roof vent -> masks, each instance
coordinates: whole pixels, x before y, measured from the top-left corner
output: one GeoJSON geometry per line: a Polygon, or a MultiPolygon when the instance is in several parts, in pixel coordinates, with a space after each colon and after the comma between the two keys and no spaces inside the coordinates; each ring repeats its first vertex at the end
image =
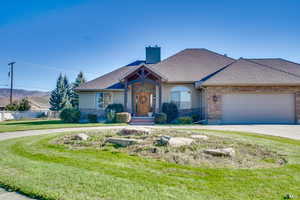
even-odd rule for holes
{"type": "Polygon", "coordinates": [[[153,47],[150,46],[146,47],[146,64],[155,64],[161,61],[161,48],[156,45],[153,47]]]}

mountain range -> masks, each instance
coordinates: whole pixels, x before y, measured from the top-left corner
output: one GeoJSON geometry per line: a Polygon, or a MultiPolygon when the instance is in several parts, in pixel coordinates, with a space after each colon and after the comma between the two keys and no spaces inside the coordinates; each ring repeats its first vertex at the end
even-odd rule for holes
{"type": "MultiPolygon", "coordinates": [[[[27,97],[31,103],[32,110],[41,110],[48,109],[49,107],[49,102],[50,92],[46,92],[33,90],[15,89],[13,89],[13,100],[19,100],[23,98],[27,97]]],[[[10,89],[6,88],[0,88],[0,107],[5,107],[5,105],[9,104],[10,94],[10,89]]]]}

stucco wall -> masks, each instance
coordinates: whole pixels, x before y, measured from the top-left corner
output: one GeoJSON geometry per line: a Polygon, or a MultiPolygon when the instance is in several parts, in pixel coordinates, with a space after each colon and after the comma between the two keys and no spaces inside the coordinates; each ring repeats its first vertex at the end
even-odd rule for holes
{"type": "Polygon", "coordinates": [[[96,109],[96,92],[91,92],[87,93],[79,93],[79,108],[82,109],[96,109]]]}
{"type": "Polygon", "coordinates": [[[191,91],[191,108],[200,108],[201,106],[201,94],[200,90],[196,89],[194,86],[194,84],[182,84],[178,83],[174,84],[168,83],[163,83],[162,88],[162,103],[166,102],[170,102],[170,98],[171,90],[173,87],[179,86],[183,86],[189,88],[191,91]]]}
{"type": "Polygon", "coordinates": [[[222,116],[222,95],[224,94],[237,93],[270,93],[274,94],[279,93],[291,93],[295,94],[295,106],[296,120],[299,124],[300,120],[300,87],[298,86],[255,86],[235,87],[231,86],[225,87],[220,86],[217,86],[213,87],[206,87],[205,90],[205,114],[206,118],[210,124],[217,124],[221,122],[222,116]],[[214,101],[212,97],[216,96],[217,101],[214,101]]]}
{"type": "MultiPolygon", "coordinates": [[[[166,102],[170,102],[170,93],[172,88],[178,86],[184,86],[190,89],[191,91],[191,101],[192,99],[191,105],[191,109],[196,108],[200,108],[201,106],[201,95],[200,90],[195,89],[194,85],[192,84],[175,84],[163,83],[162,86],[162,103],[166,102]]],[[[87,112],[96,112],[100,113],[100,108],[99,110],[96,106],[96,93],[98,92],[80,92],[79,95],[79,107],[82,111],[87,112]]],[[[119,103],[124,104],[124,92],[122,91],[113,91],[113,102],[115,103],[119,103]]],[[[129,86],[127,97],[127,106],[128,112],[132,112],[132,88],[133,87],[129,86]]],[[[156,105],[156,110],[158,113],[159,107],[159,90],[157,85],[156,88],[156,94],[157,98],[156,105]]]]}
{"type": "MultiPolygon", "coordinates": [[[[79,93],[79,108],[82,114],[82,118],[86,118],[87,114],[96,114],[99,116],[103,116],[104,114],[104,109],[97,108],[96,100],[96,96],[97,92],[83,92],[79,93]]],[[[113,101],[113,103],[117,103],[124,104],[124,93],[121,91],[112,91],[113,101]]],[[[130,98],[129,96],[128,98],[130,98]]]]}

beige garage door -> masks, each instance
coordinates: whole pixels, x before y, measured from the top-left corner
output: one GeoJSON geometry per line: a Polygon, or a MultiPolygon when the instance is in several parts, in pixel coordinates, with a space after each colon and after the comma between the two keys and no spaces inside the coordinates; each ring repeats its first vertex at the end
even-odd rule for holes
{"type": "Polygon", "coordinates": [[[222,123],[228,124],[255,123],[295,123],[295,99],[294,94],[227,94],[222,96],[222,123]]]}

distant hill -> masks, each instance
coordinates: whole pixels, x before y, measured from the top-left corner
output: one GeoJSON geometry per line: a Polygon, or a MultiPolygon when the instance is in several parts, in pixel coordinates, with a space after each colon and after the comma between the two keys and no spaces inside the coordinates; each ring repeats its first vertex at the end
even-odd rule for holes
{"type": "MultiPolygon", "coordinates": [[[[49,95],[49,92],[36,91],[32,90],[17,89],[13,89],[13,95],[15,98],[19,98],[35,96],[42,96],[49,95]]],[[[0,98],[10,97],[10,89],[6,88],[0,88],[0,98]]]]}
{"type": "MultiPolygon", "coordinates": [[[[35,91],[20,89],[14,89],[13,92],[13,100],[19,100],[23,98],[27,97],[31,103],[32,109],[33,110],[47,109],[50,107],[49,102],[50,92],[35,91]]],[[[5,105],[9,104],[10,90],[11,89],[4,88],[0,88],[0,107],[5,107],[5,105]]]]}

